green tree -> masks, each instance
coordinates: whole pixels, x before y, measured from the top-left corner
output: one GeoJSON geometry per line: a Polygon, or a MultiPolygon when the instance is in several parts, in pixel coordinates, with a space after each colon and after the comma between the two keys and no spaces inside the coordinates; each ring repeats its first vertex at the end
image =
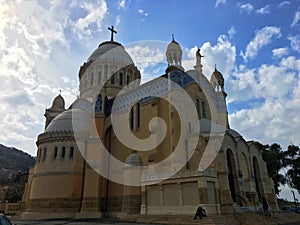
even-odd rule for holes
{"type": "Polygon", "coordinates": [[[287,168],[288,169],[286,174],[287,176],[287,182],[290,187],[296,189],[300,195],[300,151],[299,146],[291,145],[289,145],[286,151],[284,151],[285,160],[284,163],[287,168]]]}
{"type": "Polygon", "coordinates": [[[272,179],[274,183],[275,193],[278,195],[280,191],[279,187],[282,183],[282,185],[286,183],[286,179],[284,175],[278,172],[285,167],[285,156],[280,145],[274,142],[271,146],[267,145],[262,145],[261,143],[257,143],[263,151],[262,156],[267,165],[267,168],[268,174],[272,179]]]}

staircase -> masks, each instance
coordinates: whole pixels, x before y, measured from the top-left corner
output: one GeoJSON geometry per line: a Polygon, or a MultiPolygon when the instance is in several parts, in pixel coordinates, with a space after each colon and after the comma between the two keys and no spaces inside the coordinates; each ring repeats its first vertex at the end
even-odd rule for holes
{"type": "Polygon", "coordinates": [[[197,224],[206,225],[275,225],[291,223],[300,222],[300,214],[293,213],[289,212],[274,212],[270,218],[268,218],[262,213],[247,213],[231,214],[213,215],[209,215],[201,220],[193,220],[194,215],[129,215],[125,217],[117,219],[120,221],[132,222],[154,224],[169,224],[176,225],[174,224],[187,225],[197,224]]]}

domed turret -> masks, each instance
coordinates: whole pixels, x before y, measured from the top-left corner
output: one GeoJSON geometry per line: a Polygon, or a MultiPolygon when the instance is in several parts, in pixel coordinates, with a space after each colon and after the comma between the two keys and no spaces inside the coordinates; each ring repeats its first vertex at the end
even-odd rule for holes
{"type": "Polygon", "coordinates": [[[217,70],[216,66],[215,65],[215,69],[211,76],[210,82],[213,87],[217,92],[222,92],[220,91],[224,92],[224,79],[222,74],[217,70]]]}
{"type": "Polygon", "coordinates": [[[174,36],[172,36],[172,40],[167,47],[166,55],[169,68],[170,66],[174,66],[180,68],[182,71],[183,69],[182,65],[181,67],[182,55],[182,50],[179,44],[174,40],[174,36]]]}
{"type": "Polygon", "coordinates": [[[59,94],[53,101],[52,106],[51,108],[57,107],[55,108],[65,109],[65,102],[63,97],[59,94]]]}
{"type": "Polygon", "coordinates": [[[60,93],[59,95],[55,97],[50,108],[46,109],[44,116],[46,117],[45,128],[46,129],[49,124],[56,116],[65,111],[65,102],[63,97],[62,97],[60,93]]]}

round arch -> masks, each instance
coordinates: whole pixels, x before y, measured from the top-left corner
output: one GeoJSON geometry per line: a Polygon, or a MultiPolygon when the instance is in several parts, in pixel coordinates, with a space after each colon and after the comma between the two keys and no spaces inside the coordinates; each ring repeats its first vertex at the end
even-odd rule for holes
{"type": "Polygon", "coordinates": [[[227,149],[226,154],[227,165],[228,177],[228,181],[231,194],[232,200],[233,202],[237,202],[237,193],[239,193],[239,186],[237,173],[236,168],[236,163],[233,152],[231,149],[227,149]]]}
{"type": "Polygon", "coordinates": [[[259,164],[257,159],[254,155],[253,160],[253,168],[255,184],[256,189],[259,200],[262,201],[262,197],[264,196],[263,183],[260,170],[259,164]]]}

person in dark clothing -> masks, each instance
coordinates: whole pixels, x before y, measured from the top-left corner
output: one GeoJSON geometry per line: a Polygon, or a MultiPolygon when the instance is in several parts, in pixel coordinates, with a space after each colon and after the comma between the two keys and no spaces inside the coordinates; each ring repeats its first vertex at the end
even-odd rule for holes
{"type": "Polygon", "coordinates": [[[196,213],[194,217],[194,220],[198,219],[196,218],[199,217],[200,221],[204,216],[205,218],[206,214],[205,210],[201,207],[199,206],[197,209],[196,213]]]}
{"type": "Polygon", "coordinates": [[[265,197],[262,197],[263,210],[264,212],[267,217],[271,217],[271,215],[268,209],[269,209],[269,206],[267,201],[265,197]]]}

